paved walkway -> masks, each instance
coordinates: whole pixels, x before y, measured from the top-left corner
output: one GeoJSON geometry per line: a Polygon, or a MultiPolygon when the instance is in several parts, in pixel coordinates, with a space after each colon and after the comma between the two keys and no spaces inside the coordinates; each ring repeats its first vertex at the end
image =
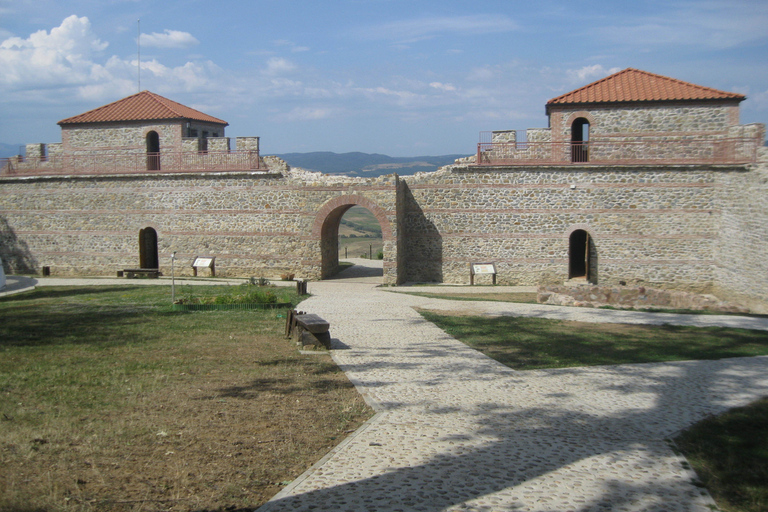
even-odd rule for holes
{"type": "Polygon", "coordinates": [[[462,302],[420,298],[375,288],[376,278],[362,276],[358,280],[309,283],[312,296],[300,308],[330,320],[334,358],[378,414],[258,511],[269,512],[302,510],[379,511],[710,511],[711,497],[694,484],[695,476],[666,440],[703,418],[768,394],[768,357],[518,372],[510,369],[465,346],[422,319],[413,306],[435,309],[470,308],[482,314],[520,314],[592,321],[716,323],[722,320],[768,330],[767,319],[678,315],[668,315],[482,302],[462,302]]]}

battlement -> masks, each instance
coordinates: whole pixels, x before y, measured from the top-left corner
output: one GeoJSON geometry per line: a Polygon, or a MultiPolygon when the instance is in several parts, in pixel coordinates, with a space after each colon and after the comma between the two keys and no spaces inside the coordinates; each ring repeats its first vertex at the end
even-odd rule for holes
{"type": "Polygon", "coordinates": [[[198,172],[255,171],[265,172],[269,170],[260,156],[259,145],[259,137],[236,137],[236,150],[231,150],[230,145],[231,140],[227,137],[207,137],[202,150],[199,138],[181,138],[180,150],[175,151],[165,148],[155,152],[148,152],[142,148],[129,147],[105,149],[94,149],[80,148],[74,151],[65,151],[62,143],[45,144],[41,143],[27,144],[25,148],[25,154],[0,161],[0,176],[70,175],[89,174],[114,174],[198,172]]]}

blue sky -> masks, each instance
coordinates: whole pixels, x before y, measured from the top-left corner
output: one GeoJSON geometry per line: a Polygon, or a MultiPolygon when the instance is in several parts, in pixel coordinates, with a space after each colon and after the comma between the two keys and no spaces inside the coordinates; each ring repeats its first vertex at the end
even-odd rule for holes
{"type": "Polygon", "coordinates": [[[61,133],[55,122],[138,92],[137,39],[141,22],[141,87],[228,121],[227,136],[261,136],[263,154],[315,151],[360,151],[402,156],[474,153],[479,131],[546,127],[545,101],[624,68],[631,67],[749,96],[741,108],[741,123],[768,123],[768,2],[764,0],[618,1],[485,0],[481,2],[398,0],[205,0],[0,0],[0,143],[59,142],[61,133]]]}

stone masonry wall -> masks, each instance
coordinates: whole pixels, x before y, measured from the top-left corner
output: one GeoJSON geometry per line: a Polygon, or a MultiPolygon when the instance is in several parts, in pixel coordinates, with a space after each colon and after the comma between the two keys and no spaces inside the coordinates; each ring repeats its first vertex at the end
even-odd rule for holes
{"type": "Polygon", "coordinates": [[[70,127],[66,126],[62,127],[62,143],[66,154],[86,154],[94,152],[131,152],[142,153],[146,152],[146,134],[150,131],[156,131],[159,136],[161,152],[166,151],[180,151],[181,147],[182,128],[179,123],[172,124],[154,123],[137,123],[129,126],[123,123],[116,123],[112,125],[107,124],[96,127],[70,127]]]}
{"type": "Polygon", "coordinates": [[[296,172],[259,174],[245,173],[32,178],[4,179],[0,191],[0,253],[10,272],[25,271],[39,272],[42,266],[50,267],[52,275],[114,275],[117,270],[139,265],[138,233],[149,226],[157,231],[161,272],[170,273],[170,254],[177,251],[177,274],[191,274],[191,262],[196,255],[216,256],[217,276],[260,276],[273,277],[291,271],[301,278],[319,279],[321,266],[320,241],[311,235],[318,213],[326,202],[353,194],[378,206],[383,224],[390,224],[391,239],[385,241],[385,265],[388,280],[395,282],[397,266],[396,178],[388,177],[366,180],[324,179],[315,173],[296,172]]]}
{"type": "Polygon", "coordinates": [[[480,168],[456,165],[437,172],[407,178],[408,193],[405,208],[408,270],[406,280],[469,283],[469,263],[496,262],[499,284],[524,285],[555,284],[568,280],[569,236],[576,229],[587,230],[594,244],[597,271],[592,280],[601,284],[657,285],[699,292],[709,291],[713,285],[714,251],[717,243],[720,212],[716,191],[718,171],[708,169],[674,168],[668,170],[644,169],[545,168],[480,168]]]}
{"type": "MultiPolygon", "coordinates": [[[[590,107],[587,118],[590,122],[590,139],[611,136],[635,134],[636,135],[664,134],[670,136],[675,134],[702,135],[728,131],[730,127],[738,124],[738,102],[731,105],[704,105],[666,104],[658,106],[629,106],[621,108],[616,106],[590,107]]],[[[585,116],[581,111],[561,108],[552,110],[550,117],[554,141],[569,141],[571,137],[571,125],[576,118],[585,116]]]]}
{"type": "Polygon", "coordinates": [[[749,172],[722,173],[718,181],[718,202],[723,205],[715,254],[716,268],[716,294],[725,299],[741,302],[756,312],[768,313],[768,238],[768,157],[768,148],[761,148],[757,165],[752,166],[749,172]]]}

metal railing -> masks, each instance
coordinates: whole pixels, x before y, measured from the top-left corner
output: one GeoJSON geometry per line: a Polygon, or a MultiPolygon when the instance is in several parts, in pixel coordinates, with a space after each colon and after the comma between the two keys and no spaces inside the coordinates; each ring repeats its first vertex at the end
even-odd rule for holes
{"type": "Polygon", "coordinates": [[[140,174],[241,171],[266,171],[258,151],[246,151],[198,152],[126,153],[98,152],[68,155],[53,155],[45,157],[16,157],[0,159],[0,176],[90,175],[115,174],[140,174]]]}
{"type": "Polygon", "coordinates": [[[664,164],[672,165],[711,164],[744,164],[756,162],[758,149],[763,143],[757,138],[692,139],[667,140],[656,138],[635,138],[631,140],[593,140],[581,143],[561,142],[482,142],[478,143],[476,165],[641,165],[664,164]]]}

